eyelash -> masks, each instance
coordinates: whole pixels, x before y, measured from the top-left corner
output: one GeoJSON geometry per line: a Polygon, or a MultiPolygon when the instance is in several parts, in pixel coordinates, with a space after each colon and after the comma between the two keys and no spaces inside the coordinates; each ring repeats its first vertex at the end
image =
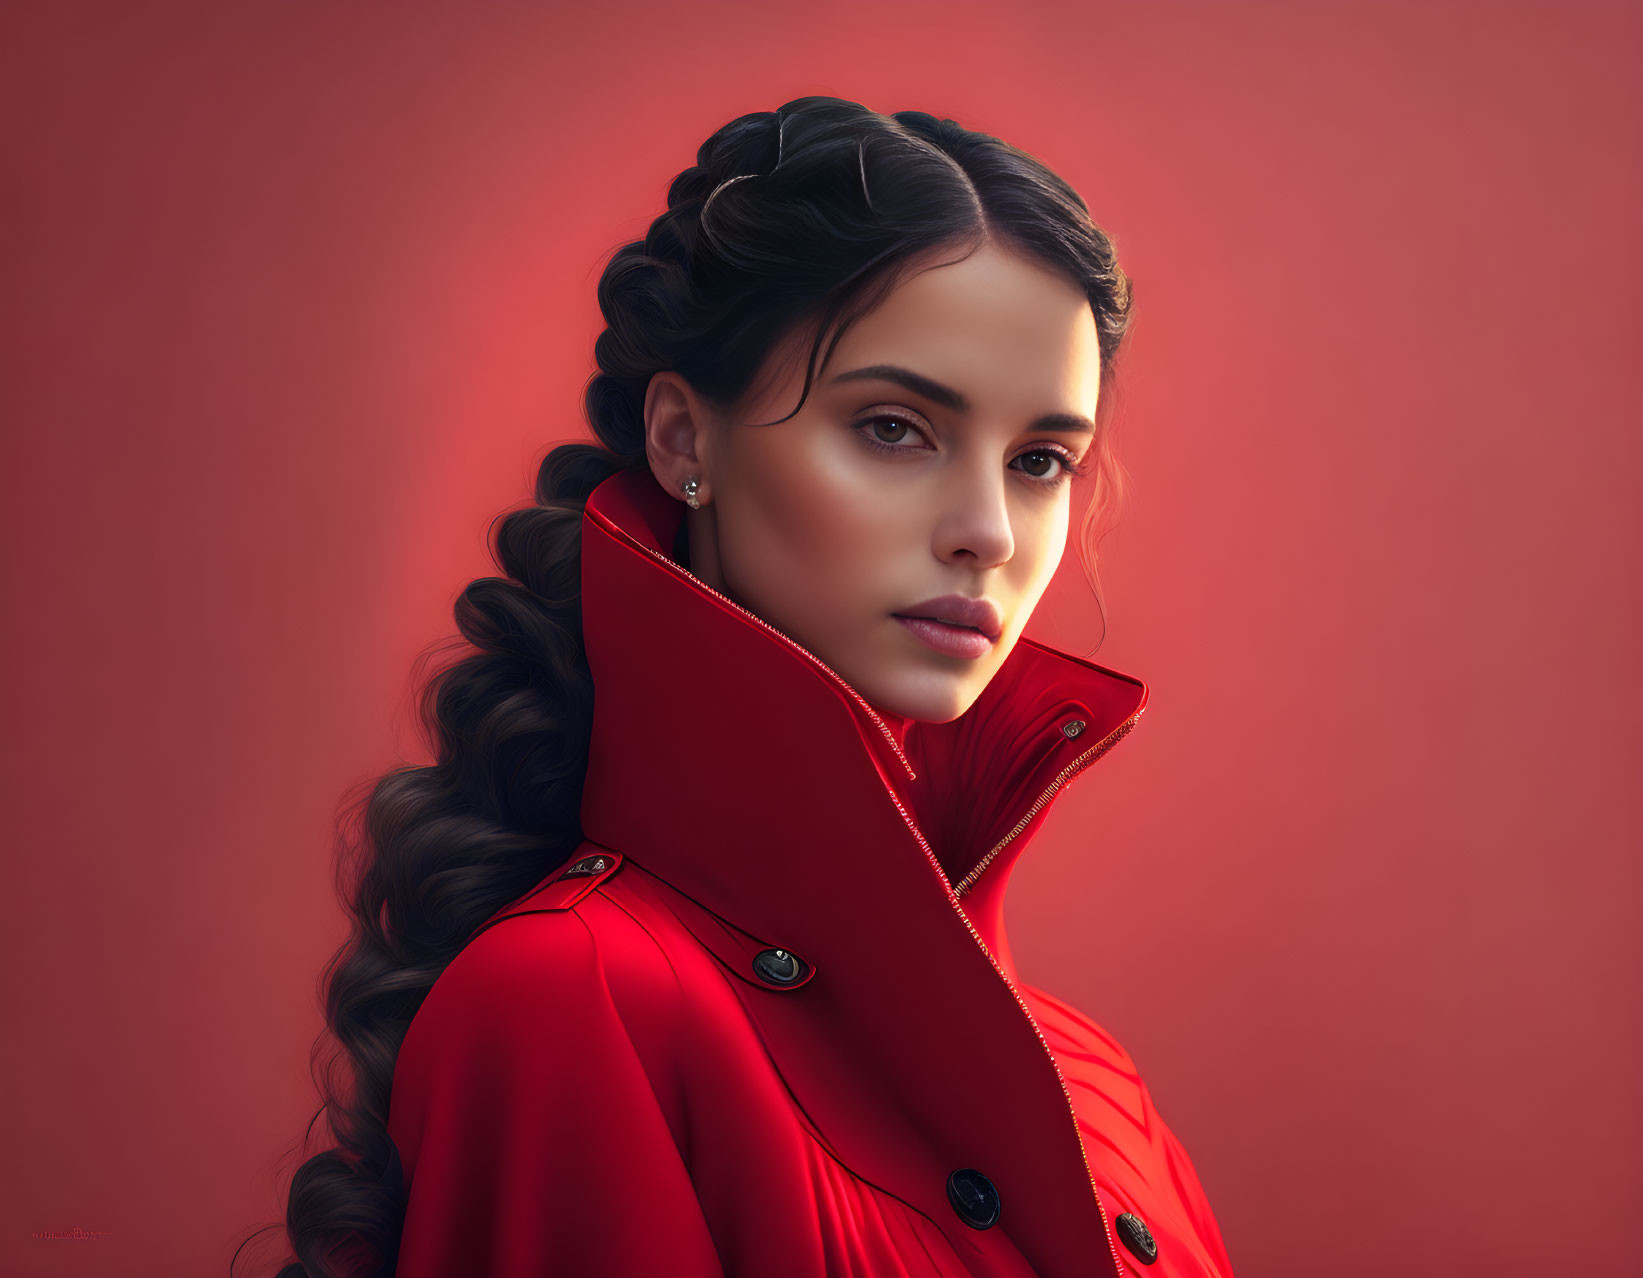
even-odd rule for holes
{"type": "MultiPolygon", "coordinates": [[[[1053,490],[1072,479],[1088,474],[1092,468],[1091,462],[1078,460],[1070,453],[1056,445],[1041,445],[1023,452],[1019,457],[1043,454],[1056,458],[1061,468],[1053,477],[1037,476],[1022,472],[1030,482],[1042,488],[1053,490]]],[[[880,421],[894,422],[922,435],[922,431],[911,421],[900,416],[881,412],[856,421],[853,427],[868,445],[885,454],[912,451],[902,445],[889,443],[875,438],[867,428],[880,421]]]]}

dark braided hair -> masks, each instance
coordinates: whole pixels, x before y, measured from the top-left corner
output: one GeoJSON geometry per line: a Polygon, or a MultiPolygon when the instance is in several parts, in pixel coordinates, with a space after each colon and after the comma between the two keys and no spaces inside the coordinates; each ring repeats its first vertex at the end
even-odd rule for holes
{"type": "Polygon", "coordinates": [[[584,408],[597,442],[564,442],[547,453],[536,478],[534,501],[493,523],[494,557],[504,576],[474,579],[455,603],[457,657],[421,685],[417,711],[436,763],[395,768],[345,796],[337,828],[336,889],[350,920],[350,934],[320,975],[327,1028],[313,1048],[323,1102],[308,1129],[325,1113],[335,1145],[306,1159],[293,1174],[284,1225],[294,1254],[276,1278],[392,1275],[405,1211],[399,1167],[385,1124],[398,1047],[427,990],[481,924],[564,862],[582,838],[578,819],[594,699],[580,619],[580,521],[588,494],[610,474],[648,467],[642,406],[653,374],[673,369],[711,403],[727,408],[740,403],[780,340],[817,326],[799,410],[813,385],[822,338],[843,331],[887,296],[910,263],[950,249],[960,256],[993,241],[1073,280],[1089,297],[1100,340],[1096,490],[1085,521],[1081,557],[1093,588],[1091,531],[1116,504],[1123,478],[1110,446],[1114,362],[1129,325],[1132,286],[1080,195],[1035,157],[985,133],[916,110],[884,114],[836,97],[810,96],[736,118],[712,134],[668,190],[668,206],[640,240],[619,247],[599,279],[598,300],[607,326],[594,343],[598,370],[585,389],[584,408]],[[344,1064],[349,1087],[333,1077],[344,1064]]]}

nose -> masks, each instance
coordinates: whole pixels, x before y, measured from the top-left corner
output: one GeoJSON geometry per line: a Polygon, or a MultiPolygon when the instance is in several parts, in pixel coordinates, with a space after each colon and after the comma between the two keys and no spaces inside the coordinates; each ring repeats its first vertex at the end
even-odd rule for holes
{"type": "Polygon", "coordinates": [[[935,533],[934,551],[944,561],[968,559],[972,567],[987,568],[1007,562],[1014,554],[1014,536],[1011,524],[1006,477],[1002,474],[965,472],[955,467],[935,533]]]}

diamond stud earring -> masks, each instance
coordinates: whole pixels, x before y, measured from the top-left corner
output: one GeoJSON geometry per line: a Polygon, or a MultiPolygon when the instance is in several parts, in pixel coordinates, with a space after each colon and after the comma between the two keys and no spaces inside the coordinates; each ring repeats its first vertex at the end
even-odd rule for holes
{"type": "Polygon", "coordinates": [[[700,504],[697,498],[699,482],[696,476],[691,476],[683,484],[683,490],[687,504],[693,509],[701,509],[700,504]]]}

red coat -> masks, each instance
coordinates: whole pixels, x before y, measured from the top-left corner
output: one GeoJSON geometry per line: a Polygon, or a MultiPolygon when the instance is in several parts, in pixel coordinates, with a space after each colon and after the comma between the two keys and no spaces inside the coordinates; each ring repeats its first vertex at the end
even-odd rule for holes
{"type": "Polygon", "coordinates": [[[1121,1046],[1081,1012],[1019,978],[1002,927],[1003,890],[1012,867],[1067,784],[1131,730],[1147,701],[1143,682],[1023,638],[972,708],[947,725],[885,718],[800,645],[685,572],[668,555],[683,508],[647,474],[617,476],[596,489],[582,523],[583,627],[597,696],[579,847],[565,867],[491,919],[439,977],[408,1030],[393,1078],[389,1124],[409,1191],[398,1278],[964,1276],[1231,1278],[1231,1267],[1196,1173],[1121,1046]]]}

